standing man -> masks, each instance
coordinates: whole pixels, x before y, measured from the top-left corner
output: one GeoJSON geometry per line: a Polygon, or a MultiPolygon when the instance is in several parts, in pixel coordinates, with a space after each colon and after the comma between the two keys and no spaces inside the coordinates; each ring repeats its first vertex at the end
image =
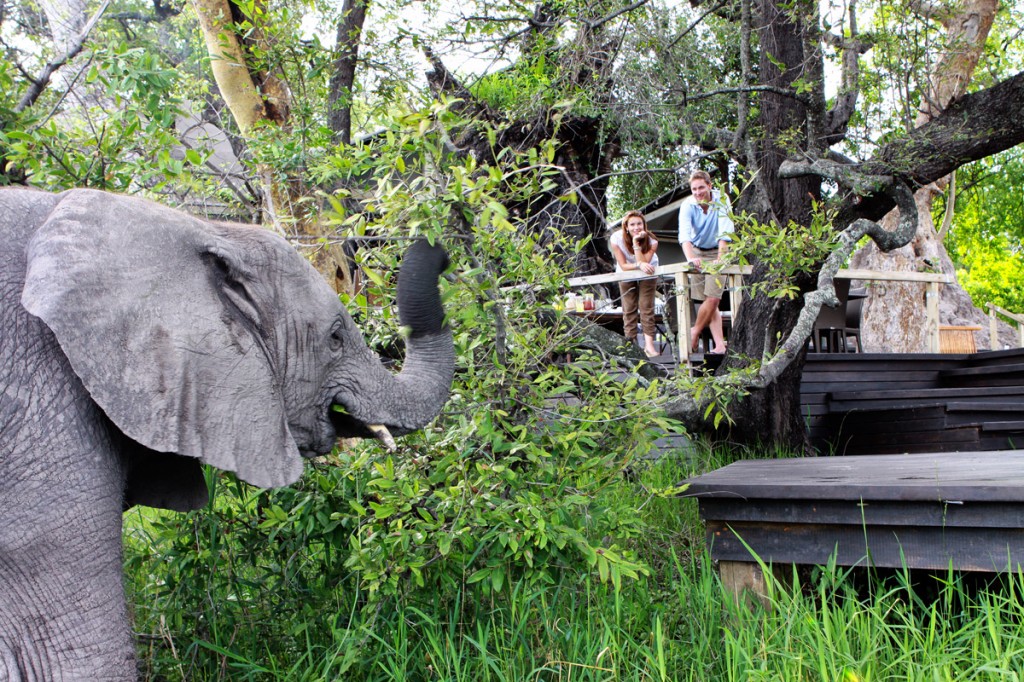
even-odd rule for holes
{"type": "MultiPolygon", "coordinates": [[[[691,195],[682,201],[679,213],[679,241],[683,248],[687,261],[700,271],[704,261],[718,262],[725,254],[734,230],[728,198],[712,188],[710,175],[704,171],[693,171],[689,179],[691,195]]],[[[722,282],[717,276],[695,275],[690,278],[690,294],[693,299],[701,302],[691,333],[691,352],[695,351],[702,331],[706,328],[710,329],[715,347],[708,352],[715,354],[724,354],[726,350],[722,318],[719,305],[723,292],[722,282]]]]}

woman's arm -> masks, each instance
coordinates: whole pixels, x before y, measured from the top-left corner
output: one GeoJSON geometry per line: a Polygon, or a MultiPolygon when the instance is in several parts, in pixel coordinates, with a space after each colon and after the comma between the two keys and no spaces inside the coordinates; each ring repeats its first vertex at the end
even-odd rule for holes
{"type": "Polygon", "coordinates": [[[647,251],[641,251],[639,247],[634,243],[634,249],[638,266],[634,269],[640,270],[647,274],[653,274],[655,267],[651,265],[651,261],[654,257],[658,243],[648,232],[648,239],[649,247],[647,251]]]}

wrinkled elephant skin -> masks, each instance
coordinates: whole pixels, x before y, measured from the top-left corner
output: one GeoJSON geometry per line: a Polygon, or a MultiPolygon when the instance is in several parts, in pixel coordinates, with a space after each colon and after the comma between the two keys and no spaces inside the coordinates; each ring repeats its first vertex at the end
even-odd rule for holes
{"type": "Polygon", "coordinates": [[[327,284],[284,239],[258,228],[205,221],[139,198],[76,189],[57,195],[21,189],[1,189],[0,194],[0,674],[0,680],[128,680],[136,678],[132,638],[121,580],[121,515],[127,505],[142,504],[180,510],[200,507],[207,499],[199,464],[206,462],[262,487],[287,485],[302,475],[302,457],[329,452],[338,436],[400,435],[427,425],[441,409],[449,393],[455,363],[451,335],[444,322],[437,282],[448,261],[442,249],[417,241],[404,258],[398,281],[399,320],[410,329],[403,372],[391,374],[367,347],[360,332],[327,284]]]}

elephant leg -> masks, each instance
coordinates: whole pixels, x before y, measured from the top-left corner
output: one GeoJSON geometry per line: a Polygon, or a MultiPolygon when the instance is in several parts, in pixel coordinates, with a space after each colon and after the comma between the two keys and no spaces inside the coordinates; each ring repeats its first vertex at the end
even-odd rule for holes
{"type": "Polygon", "coordinates": [[[121,521],[124,473],[120,457],[115,453],[109,424],[75,377],[50,370],[38,371],[35,385],[23,394],[22,419],[6,425],[20,433],[16,444],[6,443],[0,468],[0,680],[136,680],[132,638],[122,584],[121,521]]]}

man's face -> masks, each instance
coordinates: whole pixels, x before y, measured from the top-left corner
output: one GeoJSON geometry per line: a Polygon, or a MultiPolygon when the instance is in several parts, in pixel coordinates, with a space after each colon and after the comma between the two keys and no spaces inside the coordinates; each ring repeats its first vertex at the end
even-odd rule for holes
{"type": "Polygon", "coordinates": [[[691,180],[689,184],[693,197],[698,203],[705,204],[711,202],[711,188],[709,184],[701,178],[696,178],[698,179],[691,180]]]}

